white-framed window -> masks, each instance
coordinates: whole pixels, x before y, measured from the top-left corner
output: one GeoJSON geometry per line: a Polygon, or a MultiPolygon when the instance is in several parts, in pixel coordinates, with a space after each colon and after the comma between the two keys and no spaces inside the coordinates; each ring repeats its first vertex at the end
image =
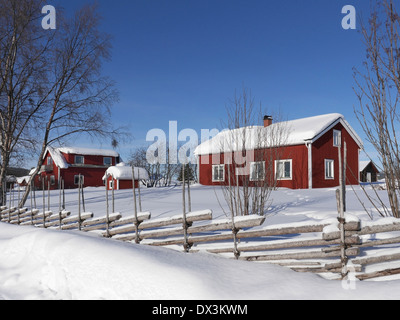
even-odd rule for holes
{"type": "Polygon", "coordinates": [[[75,185],[79,185],[79,182],[81,179],[81,184],[83,187],[84,183],[84,176],[82,175],[75,175],[74,178],[74,183],[75,185]],[[79,179],[80,177],[80,180],[79,179]]]}
{"type": "Polygon", "coordinates": [[[51,185],[55,185],[55,180],[56,182],[55,177],[54,175],[53,175],[50,176],[50,181],[51,185]]]}
{"type": "Polygon", "coordinates": [[[265,162],[263,161],[261,162],[254,162],[250,164],[250,181],[261,181],[265,180],[265,162]]]}
{"type": "Polygon", "coordinates": [[[215,182],[221,182],[225,181],[225,166],[223,165],[213,165],[212,168],[212,181],[215,182]]]}
{"type": "Polygon", "coordinates": [[[53,165],[53,160],[51,156],[48,156],[47,159],[47,165],[49,166],[53,165]]]}
{"type": "Polygon", "coordinates": [[[84,164],[84,156],[79,155],[75,155],[75,164],[84,164]]]}
{"type": "Polygon", "coordinates": [[[114,179],[113,179],[109,181],[109,189],[111,189],[111,191],[114,187],[114,179]]]}
{"type": "Polygon", "coordinates": [[[326,159],[325,160],[325,178],[326,180],[330,180],[334,179],[334,160],[326,159]]]}
{"type": "Polygon", "coordinates": [[[333,130],[333,146],[336,147],[340,147],[341,145],[341,131],[335,130],[333,130]]]}
{"type": "Polygon", "coordinates": [[[110,157],[105,157],[104,156],[103,161],[104,166],[112,166],[112,158],[110,157]]]}
{"type": "Polygon", "coordinates": [[[292,161],[291,159],[289,160],[279,160],[275,161],[275,173],[277,180],[292,180],[292,161]]]}

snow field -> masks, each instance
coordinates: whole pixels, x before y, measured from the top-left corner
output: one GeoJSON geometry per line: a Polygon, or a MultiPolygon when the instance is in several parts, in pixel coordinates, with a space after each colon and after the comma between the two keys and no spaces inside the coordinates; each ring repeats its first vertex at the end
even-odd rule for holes
{"type": "MultiPolygon", "coordinates": [[[[400,299],[400,280],[344,283],[340,281],[330,281],[313,274],[297,273],[286,268],[263,263],[238,261],[204,253],[187,254],[164,248],[157,248],[100,238],[95,233],[72,232],[16,226],[0,223],[0,299],[65,300],[186,300],[309,299],[400,299]]],[[[334,189],[317,190],[279,190],[273,193],[272,213],[261,227],[292,222],[317,221],[336,217],[334,189]]],[[[181,207],[181,188],[142,189],[143,210],[151,212],[153,219],[178,215],[181,207]]],[[[214,213],[214,219],[226,217],[215,196],[220,198],[220,204],[224,203],[220,190],[195,185],[192,189],[193,211],[211,209],[214,213]]],[[[104,189],[88,188],[85,192],[86,211],[94,212],[96,216],[103,216],[105,212],[104,189]]],[[[132,190],[116,191],[116,210],[124,215],[132,214],[132,190]]],[[[348,192],[348,209],[356,216],[367,222],[367,214],[361,210],[357,200],[348,192]]],[[[67,209],[74,213],[78,211],[76,191],[67,191],[67,209]]],[[[58,210],[58,193],[51,194],[52,209],[58,210]]],[[[43,202],[37,199],[38,206],[43,202]]]]}

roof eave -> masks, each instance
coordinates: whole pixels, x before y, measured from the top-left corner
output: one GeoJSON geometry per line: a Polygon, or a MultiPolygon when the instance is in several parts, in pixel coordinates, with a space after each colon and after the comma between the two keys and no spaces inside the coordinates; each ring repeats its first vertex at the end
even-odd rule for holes
{"type": "Polygon", "coordinates": [[[314,143],[324,135],[331,130],[338,124],[340,123],[347,131],[353,139],[356,142],[360,149],[363,149],[363,143],[361,139],[355,132],[350,125],[346,120],[342,118],[338,118],[338,119],[334,121],[331,125],[328,126],[317,135],[309,141],[312,143],[314,143]]]}

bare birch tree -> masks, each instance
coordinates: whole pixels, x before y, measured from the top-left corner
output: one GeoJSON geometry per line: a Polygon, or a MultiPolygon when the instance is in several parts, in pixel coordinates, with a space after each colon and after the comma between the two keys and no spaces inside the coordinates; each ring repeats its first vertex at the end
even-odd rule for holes
{"type": "Polygon", "coordinates": [[[215,159],[224,162],[226,180],[222,184],[224,196],[230,210],[235,216],[255,214],[265,215],[268,208],[271,203],[271,192],[277,187],[277,181],[275,173],[275,161],[279,160],[282,152],[281,146],[286,142],[288,132],[284,123],[276,123],[267,128],[259,122],[264,119],[260,108],[256,108],[254,100],[249,90],[243,89],[242,93],[234,97],[227,107],[228,121],[224,126],[229,130],[222,134],[221,151],[224,155],[224,159],[215,159]]]}
{"type": "MultiPolygon", "coordinates": [[[[40,26],[41,9],[45,2],[39,0],[5,0],[0,2],[0,102],[1,154],[0,187],[2,189],[6,176],[6,171],[12,160],[17,154],[36,144],[36,131],[40,117],[45,113],[46,102],[50,89],[46,79],[47,63],[46,53],[49,49],[54,37],[54,33],[44,33],[40,26]]],[[[0,203],[5,203],[5,199],[1,196],[0,203]]]]}
{"type": "MultiPolygon", "coordinates": [[[[6,80],[11,74],[26,87],[24,95],[18,96],[15,87],[10,90],[13,95],[12,101],[18,101],[22,107],[13,114],[19,125],[14,126],[20,130],[8,133],[7,129],[11,120],[2,123],[2,132],[12,137],[14,144],[20,146],[30,137],[35,147],[40,146],[36,168],[31,180],[38,173],[43,163],[47,147],[55,143],[63,143],[67,137],[77,134],[83,134],[99,137],[106,137],[111,142],[119,132],[112,128],[110,118],[110,106],[119,98],[113,82],[102,74],[102,64],[111,57],[111,37],[100,30],[100,20],[96,6],[84,6],[71,18],[64,16],[62,10],[57,10],[57,30],[51,31],[35,28],[35,24],[40,26],[40,15],[43,4],[42,0],[5,0],[2,4],[10,7],[12,12],[20,12],[18,18],[10,22],[1,37],[12,41],[5,60],[7,65],[12,59],[32,62],[10,71],[6,68],[5,74],[1,77],[6,80]],[[25,33],[20,39],[26,39],[26,52],[20,49],[18,33],[21,28],[25,33]],[[30,9],[33,17],[26,17],[30,9]],[[26,85],[31,84],[33,89],[26,85]],[[34,63],[33,67],[28,69],[34,63]]],[[[2,143],[6,151],[2,157],[3,167],[7,167],[7,162],[13,150],[9,144],[2,143]]],[[[30,191],[28,186],[19,206],[24,204],[30,191]]],[[[5,85],[1,84],[1,92],[7,91],[5,85]]],[[[7,101],[6,95],[2,94],[1,102],[7,101]]],[[[10,118],[9,112],[1,118],[10,118]]]]}
{"type": "Polygon", "coordinates": [[[400,128],[400,122],[398,106],[400,95],[400,20],[393,0],[383,0],[377,4],[368,22],[362,24],[362,33],[364,44],[366,48],[366,58],[363,71],[355,69],[354,77],[356,85],[355,89],[360,105],[354,110],[368,139],[377,152],[385,174],[386,186],[391,209],[391,214],[400,219],[399,202],[400,168],[400,154],[398,137],[400,128]]]}

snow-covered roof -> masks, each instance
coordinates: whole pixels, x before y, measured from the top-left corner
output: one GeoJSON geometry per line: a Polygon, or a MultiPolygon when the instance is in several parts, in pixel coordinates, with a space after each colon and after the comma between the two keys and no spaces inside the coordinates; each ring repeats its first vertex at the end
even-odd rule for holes
{"type": "Polygon", "coordinates": [[[359,170],[362,171],[372,162],[370,161],[360,161],[359,164],[359,170]]]}
{"type": "Polygon", "coordinates": [[[66,169],[70,166],[63,155],[64,154],[90,155],[109,157],[114,157],[116,158],[120,156],[116,151],[112,150],[96,149],[83,148],[75,147],[66,147],[58,148],[48,147],[47,150],[50,154],[53,160],[57,167],[61,169],[66,169]]]}
{"type": "Polygon", "coordinates": [[[379,170],[373,161],[369,160],[365,161],[360,161],[359,164],[359,170],[360,172],[364,170],[371,162],[372,164],[374,169],[379,170]]]}
{"type": "MultiPolygon", "coordinates": [[[[60,149],[49,147],[48,146],[47,150],[52,158],[57,167],[61,169],[67,169],[69,166],[65,158],[60,151],[60,149]]],[[[45,155],[47,153],[46,151],[45,155]]]]}
{"type": "Polygon", "coordinates": [[[113,157],[119,157],[119,155],[116,151],[112,150],[98,149],[85,148],[77,147],[61,147],[63,148],[58,148],[59,151],[65,154],[66,154],[89,155],[113,157]]]}
{"type": "Polygon", "coordinates": [[[22,177],[18,177],[17,179],[17,183],[19,184],[28,183],[30,179],[30,176],[26,176],[22,177]]]}
{"type": "Polygon", "coordinates": [[[221,132],[213,138],[203,143],[196,148],[195,155],[200,155],[215,154],[223,152],[231,152],[244,150],[252,150],[271,147],[297,145],[304,144],[307,142],[314,142],[325,133],[339,123],[343,125],[358,144],[362,147],[362,141],[341,114],[335,113],[312,117],[275,123],[267,127],[261,126],[254,126],[230,130],[226,130],[221,132]]]}
{"type": "MultiPolygon", "coordinates": [[[[114,179],[121,180],[132,180],[132,167],[130,166],[123,165],[121,166],[113,166],[107,169],[106,174],[114,177],[114,179]]],[[[148,173],[147,172],[144,168],[136,167],[134,169],[135,179],[138,180],[145,180],[149,179],[148,173]]],[[[103,179],[104,181],[105,177],[104,175],[103,179]]]]}

